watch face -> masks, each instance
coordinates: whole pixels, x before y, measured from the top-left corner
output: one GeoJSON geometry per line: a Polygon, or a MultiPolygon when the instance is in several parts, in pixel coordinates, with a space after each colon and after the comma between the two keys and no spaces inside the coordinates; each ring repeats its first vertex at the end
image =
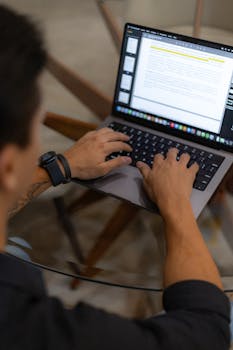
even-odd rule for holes
{"type": "Polygon", "coordinates": [[[50,162],[55,160],[56,158],[56,153],[52,151],[48,152],[42,155],[39,160],[39,163],[42,165],[50,163],[50,162]]]}

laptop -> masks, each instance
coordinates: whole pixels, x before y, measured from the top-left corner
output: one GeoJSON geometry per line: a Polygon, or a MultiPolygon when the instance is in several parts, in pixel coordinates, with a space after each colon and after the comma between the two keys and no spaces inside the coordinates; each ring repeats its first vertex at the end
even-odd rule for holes
{"type": "Polygon", "coordinates": [[[106,126],[129,135],[133,152],[129,154],[122,152],[112,154],[107,158],[112,159],[120,155],[129,155],[132,159],[132,164],[116,170],[101,178],[84,183],[87,187],[124,200],[151,211],[157,211],[156,205],[150,201],[143,188],[142,177],[136,167],[136,162],[140,160],[152,166],[155,154],[160,153],[165,156],[169,148],[175,147],[179,149],[179,156],[186,151],[191,157],[190,164],[195,161],[199,163],[200,169],[195,181],[191,197],[191,202],[196,219],[217,188],[233,161],[233,47],[222,44],[207,41],[134,24],[127,23],[125,27],[119,66],[111,115],[101,124],[101,128],[106,126]]]}

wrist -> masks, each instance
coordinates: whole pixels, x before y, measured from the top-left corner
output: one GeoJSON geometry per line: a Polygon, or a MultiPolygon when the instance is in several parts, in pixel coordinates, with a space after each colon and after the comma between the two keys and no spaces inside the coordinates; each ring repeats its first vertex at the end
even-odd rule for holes
{"type": "Polygon", "coordinates": [[[64,152],[63,154],[66,159],[68,163],[70,168],[71,176],[73,178],[77,178],[82,179],[83,177],[82,171],[77,164],[78,162],[77,156],[75,159],[71,154],[70,156],[69,152],[64,152]]]}
{"type": "Polygon", "coordinates": [[[175,201],[177,202],[171,204],[169,203],[161,210],[161,214],[164,220],[165,224],[165,226],[173,226],[177,227],[182,221],[188,217],[190,217],[188,218],[194,217],[192,208],[190,200],[186,199],[182,199],[178,201],[175,201]]]}
{"type": "Polygon", "coordinates": [[[167,243],[171,248],[172,244],[174,244],[173,248],[177,247],[177,243],[182,244],[180,243],[192,239],[194,229],[196,233],[197,225],[197,224],[194,216],[192,210],[192,208],[187,208],[182,210],[178,210],[176,216],[172,215],[167,216],[164,220],[164,228],[165,238],[167,243]]]}

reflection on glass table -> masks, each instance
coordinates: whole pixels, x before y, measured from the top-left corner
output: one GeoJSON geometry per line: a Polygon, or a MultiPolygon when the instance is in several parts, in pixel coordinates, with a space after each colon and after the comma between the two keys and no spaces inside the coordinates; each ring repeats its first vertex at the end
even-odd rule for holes
{"type": "MultiPolygon", "coordinates": [[[[7,251],[19,258],[47,269],[76,278],[71,286],[77,286],[82,280],[86,280],[129,288],[157,291],[161,291],[163,287],[162,283],[163,267],[165,252],[165,244],[163,234],[163,223],[160,216],[141,210],[132,222],[111,245],[102,258],[85,264],[86,257],[98,238],[98,234],[113,209],[118,206],[119,201],[109,197],[83,210],[81,209],[71,216],[64,214],[61,219],[61,208],[63,204],[63,199],[56,199],[56,207],[52,201],[42,198],[33,202],[19,213],[10,223],[7,251]],[[34,218],[35,212],[39,213],[34,218]],[[21,231],[16,231],[19,226],[21,231]]],[[[233,196],[225,192],[212,200],[199,217],[198,223],[207,245],[220,271],[225,291],[233,291],[233,236],[232,232],[233,220],[233,196]]],[[[66,203],[82,189],[72,185],[64,199],[66,203]]]]}

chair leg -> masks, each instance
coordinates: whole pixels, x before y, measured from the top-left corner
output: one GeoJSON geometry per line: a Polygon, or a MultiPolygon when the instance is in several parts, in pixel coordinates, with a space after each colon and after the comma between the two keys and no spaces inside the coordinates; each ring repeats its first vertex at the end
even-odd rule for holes
{"type": "Polygon", "coordinates": [[[98,125],[91,123],[89,123],[78,120],[68,117],[67,117],[50,112],[46,112],[46,117],[44,121],[44,125],[45,125],[69,138],[74,139],[72,140],[77,140],[83,136],[88,132],[96,129],[98,125]]]}
{"type": "Polygon", "coordinates": [[[118,53],[120,53],[121,48],[121,44],[123,35],[123,33],[116,20],[105,1],[101,0],[97,0],[96,2],[98,6],[103,18],[110,33],[118,53]]]}
{"type": "MultiPolygon", "coordinates": [[[[108,249],[112,244],[120,235],[126,226],[134,219],[140,209],[136,207],[125,202],[122,202],[100,235],[96,243],[90,252],[85,260],[86,269],[80,274],[90,277],[95,274],[92,267],[100,258],[104,256],[104,255],[108,249]]],[[[73,279],[71,285],[72,288],[76,288],[80,281],[77,279],[73,279]]]]}
{"type": "Polygon", "coordinates": [[[204,1],[205,0],[196,0],[196,11],[194,21],[193,35],[194,37],[199,38],[200,36],[201,22],[203,13],[204,1]]]}
{"type": "Polygon", "coordinates": [[[112,98],[108,96],[103,93],[92,84],[70,69],[51,55],[49,55],[47,66],[48,71],[62,84],[76,97],[83,103],[92,111],[102,120],[103,120],[110,114],[112,106],[112,98]]]}
{"type": "Polygon", "coordinates": [[[58,217],[59,222],[60,222],[68,239],[70,243],[71,248],[78,262],[82,263],[83,264],[84,263],[84,259],[83,255],[77,234],[77,233],[73,224],[68,214],[67,210],[65,206],[64,199],[63,197],[58,197],[54,198],[54,203],[57,211],[58,217]]]}
{"type": "Polygon", "coordinates": [[[79,198],[75,200],[68,206],[67,211],[71,214],[75,213],[77,210],[86,208],[87,206],[95,203],[107,197],[106,196],[106,195],[101,193],[90,190],[86,190],[79,198]]]}

